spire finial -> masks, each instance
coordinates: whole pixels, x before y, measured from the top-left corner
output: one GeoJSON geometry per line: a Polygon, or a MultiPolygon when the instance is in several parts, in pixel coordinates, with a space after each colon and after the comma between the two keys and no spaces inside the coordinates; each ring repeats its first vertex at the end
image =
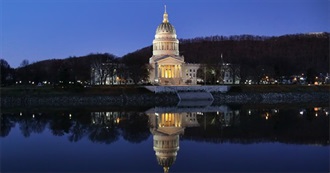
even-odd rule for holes
{"type": "Polygon", "coordinates": [[[168,173],[169,171],[169,167],[163,167],[164,171],[164,173],[168,173]]]}
{"type": "Polygon", "coordinates": [[[163,17],[163,23],[168,23],[169,22],[168,17],[168,15],[166,9],[166,5],[164,5],[165,9],[163,17]]]}

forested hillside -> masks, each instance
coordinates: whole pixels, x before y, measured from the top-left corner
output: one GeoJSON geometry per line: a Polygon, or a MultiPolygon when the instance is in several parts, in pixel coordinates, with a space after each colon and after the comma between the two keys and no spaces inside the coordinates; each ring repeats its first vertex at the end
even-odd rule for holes
{"type": "MultiPolygon", "coordinates": [[[[313,34],[306,34],[286,35],[278,37],[270,37],[246,35],[232,36],[228,37],[220,36],[200,37],[192,39],[180,39],[180,54],[184,56],[187,63],[195,63],[216,64],[221,62],[221,55],[222,53],[224,62],[237,64],[241,66],[241,71],[245,73],[257,74],[262,70],[270,75],[279,76],[306,73],[311,70],[314,73],[329,73],[329,33],[317,33],[313,34]]],[[[152,47],[147,47],[127,55],[125,56],[133,57],[137,56],[143,58],[143,62],[148,63],[148,58],[152,56],[152,47]]]]}
{"type": "MultiPolygon", "coordinates": [[[[223,61],[227,63],[232,63],[240,66],[242,80],[247,76],[253,76],[257,78],[264,74],[275,78],[303,73],[312,76],[329,73],[329,37],[330,33],[318,33],[287,35],[277,37],[255,36],[249,35],[227,36],[219,36],[201,37],[190,39],[180,39],[180,54],[184,56],[187,63],[201,63],[211,65],[216,65],[222,62],[221,55],[223,55],[223,61]]],[[[13,70],[5,61],[1,64],[2,84],[11,81],[21,81],[25,82],[32,81],[38,82],[43,81],[49,81],[53,82],[62,81],[90,81],[90,68],[96,67],[105,62],[109,62],[113,64],[125,64],[127,68],[118,69],[117,73],[127,74],[134,75],[135,80],[144,79],[147,74],[147,65],[152,54],[152,47],[148,46],[119,58],[111,54],[94,54],[78,57],[71,57],[59,60],[47,60],[29,64],[24,64],[20,67],[13,70]]]]}

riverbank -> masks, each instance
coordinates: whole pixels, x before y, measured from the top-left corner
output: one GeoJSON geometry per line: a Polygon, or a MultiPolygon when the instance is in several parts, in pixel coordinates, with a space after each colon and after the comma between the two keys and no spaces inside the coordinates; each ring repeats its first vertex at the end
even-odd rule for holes
{"type": "MultiPolygon", "coordinates": [[[[176,106],[179,101],[177,94],[172,92],[154,93],[142,87],[134,86],[117,86],[111,87],[74,88],[55,88],[45,87],[41,88],[35,87],[25,87],[1,88],[1,107],[43,106],[57,107],[62,106],[142,106],[176,106]]],[[[238,86],[231,86],[227,93],[219,92],[211,92],[214,98],[213,105],[218,105],[232,103],[244,104],[251,103],[263,103],[267,104],[288,103],[329,103],[330,86],[308,86],[286,85],[280,85],[276,86],[270,85],[261,85],[251,86],[242,85],[238,86]]]]}

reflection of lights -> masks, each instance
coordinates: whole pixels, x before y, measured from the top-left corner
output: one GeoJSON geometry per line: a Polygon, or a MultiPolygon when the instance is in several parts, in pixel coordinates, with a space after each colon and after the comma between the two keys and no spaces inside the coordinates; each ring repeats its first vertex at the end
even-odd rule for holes
{"type": "Polygon", "coordinates": [[[72,116],[70,113],[69,116],[70,120],[72,116]]]}
{"type": "Polygon", "coordinates": [[[20,116],[22,116],[22,112],[20,112],[20,116]]]}
{"type": "Polygon", "coordinates": [[[219,111],[217,111],[217,115],[219,115],[219,111]]]}
{"type": "Polygon", "coordinates": [[[33,113],[32,118],[35,118],[35,115],[33,113]]]}
{"type": "Polygon", "coordinates": [[[300,115],[303,115],[305,113],[302,111],[300,111],[300,115]]]}
{"type": "Polygon", "coordinates": [[[110,127],[106,126],[107,129],[110,127]]]}
{"type": "Polygon", "coordinates": [[[248,114],[251,115],[251,110],[250,111],[249,109],[248,114]]]}
{"type": "Polygon", "coordinates": [[[95,124],[95,123],[94,119],[92,123],[95,124]]]}
{"type": "Polygon", "coordinates": [[[329,112],[325,112],[326,116],[328,116],[329,112]]]}
{"type": "Polygon", "coordinates": [[[268,120],[268,116],[266,116],[265,119],[268,120]]]}
{"type": "Polygon", "coordinates": [[[273,111],[276,113],[279,111],[276,109],[273,111]]]}
{"type": "Polygon", "coordinates": [[[159,114],[157,113],[154,114],[157,116],[159,116],[159,114]]]}
{"type": "Polygon", "coordinates": [[[318,113],[315,113],[316,118],[318,115],[318,113]]]}

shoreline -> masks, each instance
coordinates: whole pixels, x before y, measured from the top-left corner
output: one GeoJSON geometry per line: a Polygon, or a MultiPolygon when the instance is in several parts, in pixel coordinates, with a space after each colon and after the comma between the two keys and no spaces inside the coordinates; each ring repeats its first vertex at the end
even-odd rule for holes
{"type": "MultiPolygon", "coordinates": [[[[1,96],[1,108],[19,107],[42,106],[56,107],[63,106],[142,106],[177,106],[180,101],[178,97],[175,93],[138,93],[136,94],[98,95],[75,94],[69,95],[27,95],[9,96],[11,95],[1,96]]],[[[204,100],[209,102],[213,105],[232,104],[278,104],[293,103],[297,104],[302,103],[330,103],[330,96],[329,92],[321,91],[323,92],[267,92],[263,93],[249,92],[226,93],[216,92],[212,92],[214,100],[204,100]]],[[[201,101],[205,101],[203,100],[189,100],[190,102],[201,101]]]]}

